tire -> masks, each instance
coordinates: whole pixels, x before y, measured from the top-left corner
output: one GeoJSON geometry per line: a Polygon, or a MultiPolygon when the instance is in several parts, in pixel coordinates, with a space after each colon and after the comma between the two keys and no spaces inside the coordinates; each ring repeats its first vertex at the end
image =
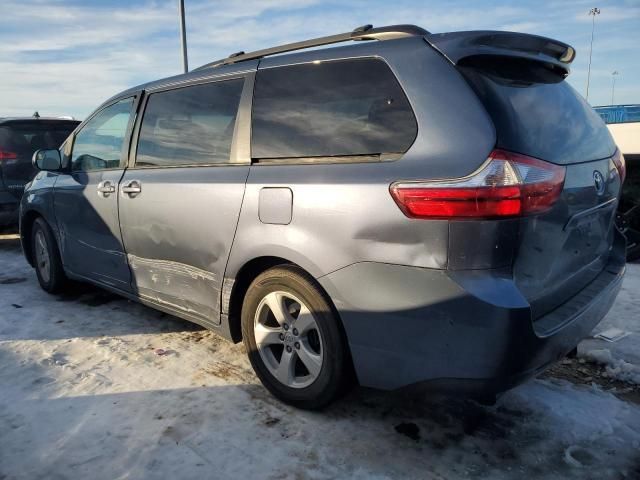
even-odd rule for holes
{"type": "Polygon", "coordinates": [[[38,217],[34,222],[32,229],[31,242],[33,258],[38,281],[42,289],[52,294],[62,291],[66,285],[68,281],[63,268],[58,247],[52,231],[44,219],[38,217]],[[44,264],[48,262],[48,267],[44,264]]]}
{"type": "Polygon", "coordinates": [[[276,397],[286,403],[302,409],[319,409],[334,401],[347,389],[352,369],[345,338],[336,313],[330,301],[312,277],[302,270],[293,266],[281,266],[263,272],[251,283],[244,298],[241,316],[243,340],[253,369],[265,387],[276,397]],[[278,309],[279,321],[274,313],[278,309]]]}

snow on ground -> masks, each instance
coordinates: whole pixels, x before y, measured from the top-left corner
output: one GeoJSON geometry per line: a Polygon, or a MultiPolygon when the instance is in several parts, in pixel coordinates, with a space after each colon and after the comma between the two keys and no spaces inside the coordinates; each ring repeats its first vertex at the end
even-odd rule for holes
{"type": "MultiPolygon", "coordinates": [[[[21,257],[17,241],[0,239],[0,479],[229,478],[375,478],[485,478],[508,479],[533,478],[640,478],[640,407],[591,386],[578,386],[559,379],[534,380],[505,395],[495,407],[484,407],[469,401],[355,389],[348,397],[322,412],[302,412],[275,401],[257,382],[242,349],[188,323],[90,287],[77,286],[72,294],[51,297],[39,289],[33,272],[21,257]],[[167,354],[155,354],[161,347],[167,354]]],[[[637,319],[640,309],[629,291],[632,303],[617,306],[617,311],[637,319]]],[[[639,278],[640,266],[630,266],[630,277],[639,278]]]]}
{"type": "Polygon", "coordinates": [[[609,375],[620,380],[640,384],[640,263],[627,264],[627,274],[621,291],[616,302],[609,313],[595,330],[595,334],[611,328],[617,328],[631,334],[613,343],[598,339],[588,339],[582,342],[578,349],[578,357],[606,366],[606,370],[609,375]]]}

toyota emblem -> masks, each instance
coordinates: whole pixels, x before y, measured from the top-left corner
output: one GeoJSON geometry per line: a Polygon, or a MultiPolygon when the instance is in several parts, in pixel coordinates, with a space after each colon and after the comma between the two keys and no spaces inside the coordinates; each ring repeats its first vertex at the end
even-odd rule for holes
{"type": "Polygon", "coordinates": [[[603,176],[600,172],[596,170],[593,174],[595,188],[598,195],[602,195],[605,191],[605,180],[603,176]]]}

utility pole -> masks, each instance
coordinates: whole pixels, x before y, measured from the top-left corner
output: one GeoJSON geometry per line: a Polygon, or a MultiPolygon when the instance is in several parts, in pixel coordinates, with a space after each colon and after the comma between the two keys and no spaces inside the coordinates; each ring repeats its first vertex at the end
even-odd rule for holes
{"type": "Polygon", "coordinates": [[[180,30],[181,40],[182,56],[184,73],[188,72],[187,42],[186,37],[185,14],[184,4],[184,0],[178,0],[178,6],[180,21],[180,30]]]}
{"type": "Polygon", "coordinates": [[[614,105],[615,83],[616,81],[616,76],[620,75],[619,74],[619,72],[617,70],[612,72],[612,90],[611,101],[611,105],[614,105]]]}
{"type": "Polygon", "coordinates": [[[589,96],[589,92],[590,76],[592,56],[593,44],[595,24],[595,17],[601,13],[600,9],[596,7],[590,9],[588,14],[593,17],[592,20],[591,44],[590,48],[589,61],[588,72],[586,92],[586,100],[588,101],[589,96]]]}

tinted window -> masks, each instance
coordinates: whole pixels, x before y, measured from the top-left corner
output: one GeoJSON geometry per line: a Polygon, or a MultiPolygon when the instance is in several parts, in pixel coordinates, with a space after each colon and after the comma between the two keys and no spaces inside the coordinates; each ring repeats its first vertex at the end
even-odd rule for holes
{"type": "Polygon", "coordinates": [[[628,123],[633,123],[640,122],[640,105],[628,105],[626,106],[612,106],[594,107],[595,110],[607,124],[628,123]]]}
{"type": "Polygon", "coordinates": [[[567,164],[604,158],[613,154],[615,147],[607,128],[591,107],[563,78],[535,62],[486,57],[467,62],[461,69],[490,114],[496,129],[498,147],[529,155],[560,164],[567,164]]]}
{"type": "Polygon", "coordinates": [[[188,87],[152,94],[149,98],[142,123],[136,157],[136,166],[167,166],[222,163],[229,162],[230,153],[236,117],[243,85],[243,79],[238,79],[188,87]]]}
{"type": "Polygon", "coordinates": [[[417,126],[412,110],[402,89],[385,62],[375,59],[355,59],[298,65],[260,70],[257,75],[253,105],[252,128],[252,158],[278,158],[365,155],[389,153],[403,153],[409,148],[416,136],[417,126]]]}
{"type": "Polygon", "coordinates": [[[74,121],[50,122],[43,120],[30,122],[13,122],[4,126],[0,126],[0,149],[16,152],[20,156],[25,156],[30,158],[34,151],[38,149],[58,149],[64,141],[79,123],[74,121]]]}
{"type": "Polygon", "coordinates": [[[72,170],[79,170],[86,171],[120,167],[123,156],[123,147],[128,124],[133,103],[133,98],[128,98],[103,109],[87,122],[76,135],[71,156],[72,170]]]}

